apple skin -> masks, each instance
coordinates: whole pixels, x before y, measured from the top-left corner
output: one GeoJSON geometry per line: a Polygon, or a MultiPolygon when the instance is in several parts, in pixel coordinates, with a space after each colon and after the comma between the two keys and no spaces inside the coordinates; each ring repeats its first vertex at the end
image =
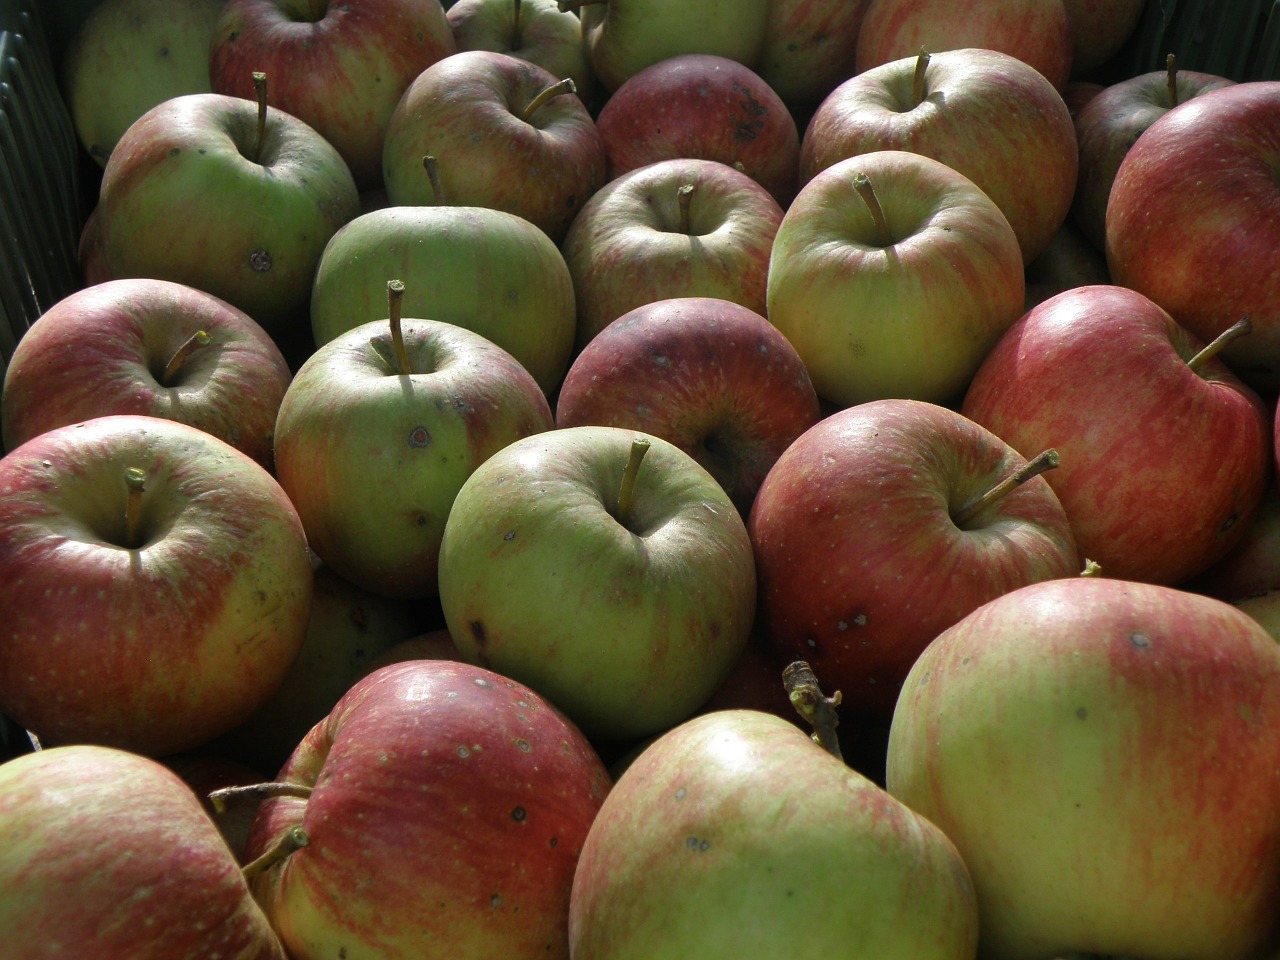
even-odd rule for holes
{"type": "Polygon", "coordinates": [[[808,117],[816,106],[837,86],[855,74],[857,37],[861,21],[871,0],[774,0],[770,5],[764,47],[756,64],[756,71],[798,117],[808,117]]]}
{"type": "Polygon", "coordinates": [[[1198,575],[1179,585],[1184,589],[1214,597],[1229,603],[1236,603],[1248,597],[1280,590],[1280,491],[1274,478],[1268,486],[1258,510],[1235,545],[1222,558],[1198,575]]]}
{"type": "Polygon", "coordinates": [[[117,141],[127,128],[151,107],[178,95],[211,92],[208,63],[209,43],[224,0],[103,0],[87,13],[61,56],[60,88],[80,143],[98,167],[104,167],[117,141]]]}
{"type": "Polygon", "coordinates": [[[1145,5],[1145,0],[1063,0],[1072,42],[1071,77],[1078,78],[1089,76],[1106,64],[1121,50],[1137,28],[1145,5]]]}
{"type": "Polygon", "coordinates": [[[310,843],[261,876],[253,889],[294,960],[347,956],[408,960],[427,956],[568,958],[567,919],[573,874],[587,831],[611,785],[605,767],[581,733],[535,691],[487,670],[457,662],[418,660],[387,666],[359,681],[306,737],[280,775],[282,781],[315,787],[308,799],[274,798],[262,802],[248,848],[254,856],[294,825],[304,828],[310,843]]]}
{"type": "Polygon", "coordinates": [[[374,321],[352,329],[317,349],[297,372],[281,404],[275,428],[276,475],[298,511],[312,549],[330,567],[357,586],[385,597],[423,599],[436,595],[439,546],[455,496],[474,469],[513,441],[553,428],[554,419],[546,397],[532,376],[508,353],[472,331],[441,321],[405,318],[399,322],[411,372],[405,375],[397,365],[389,323],[374,321]]]}
{"type": "Polygon", "coordinates": [[[173,960],[177,958],[235,957],[239,960],[284,960],[285,952],[250,893],[234,857],[191,789],[175,774],[153,760],[109,747],[79,744],[45,749],[0,764],[0,824],[7,841],[0,859],[0,884],[6,892],[0,903],[0,928],[8,957],[92,956],[98,960],[173,960]]]}
{"type": "Polygon", "coordinates": [[[208,56],[208,70],[213,92],[255,100],[252,74],[257,70],[267,74],[268,103],[306,122],[336,148],[346,162],[360,191],[382,184],[382,145],[391,115],[404,91],[423,69],[458,50],[442,6],[408,0],[227,0],[216,23],[208,56]]]}
{"type": "Polygon", "coordinates": [[[660,956],[695,956],[711,960],[795,956],[799,939],[807,956],[871,956],[891,960],[972,960],[978,938],[977,906],[970,877],[958,853],[942,832],[817,745],[793,724],[767,713],[729,709],[691,719],[656,739],[627,766],[591,826],[574,879],[569,919],[572,956],[586,960],[638,960],[660,956]]]}
{"type": "Polygon", "coordinates": [[[917,52],[861,72],[838,86],[818,107],[805,130],[801,144],[801,184],[808,182],[821,170],[847,157],[885,149],[909,150],[943,162],[976,183],[1005,214],[1019,239],[1025,265],[1035,259],[1068,216],[1078,177],[1078,149],[1071,114],[1058,91],[1031,67],[1011,56],[992,50],[969,48],[931,53],[924,77],[924,99],[916,104],[913,89],[917,52]]]}
{"type": "Polygon", "coordinates": [[[577,311],[576,344],[578,351],[611,322],[635,308],[654,301],[680,297],[710,297],[734,302],[765,315],[769,258],[783,211],[766,189],[750,177],[718,161],[680,157],[649,164],[608,182],[588,201],[573,222],[560,248],[573,281],[577,311]],[[692,185],[687,228],[681,221],[679,190],[692,185]]]}
{"type": "Polygon", "coordinates": [[[582,3],[579,8],[583,38],[593,70],[609,95],[641,69],[674,56],[693,53],[721,56],[752,67],[762,54],[769,21],[771,0],[705,0],[695,5],[676,0],[610,0],[604,3],[582,3]]]}
{"type": "Polygon", "coordinates": [[[884,150],[851,157],[824,169],[805,185],[787,210],[775,236],[767,275],[767,317],[797,349],[821,398],[840,407],[887,397],[904,397],[945,404],[957,401],[989,350],[1022,313],[1025,294],[1024,266],[1017,237],[1003,213],[975,183],[937,160],[904,150],[884,150]],[[886,218],[892,242],[885,244],[857,186],[858,175],[868,178],[886,218]]]}
{"type": "Polygon", "coordinates": [[[1106,578],[1080,577],[1036,584],[998,598],[938,637],[921,656],[905,683],[888,740],[887,786],[894,796],[939,826],[955,843],[973,875],[980,909],[980,957],[1002,960],[1084,955],[1230,960],[1255,958],[1279,933],[1275,905],[1280,898],[1280,694],[1280,645],[1244,613],[1216,600],[1166,587],[1106,578]]]}
{"type": "Polygon", "coordinates": [[[312,591],[312,572],[302,524],[281,487],[259,464],[211,435],[182,423],[149,417],[116,414],[56,429],[30,440],[0,460],[0,606],[9,611],[6,643],[0,646],[0,708],[48,743],[95,742],[158,757],[200,746],[245,719],[280,684],[302,643],[312,591]],[[134,466],[146,472],[137,548],[129,548],[125,532],[125,470],[134,466]]]}
{"type": "Polygon", "coordinates": [[[1031,66],[1059,91],[1064,89],[1071,76],[1073,45],[1067,12],[1062,0],[969,0],[959,3],[948,0],[872,0],[863,16],[858,33],[855,63],[858,74],[903,57],[913,57],[922,49],[932,53],[963,48],[989,49],[1007,54],[1031,66]]]}
{"type": "Polygon", "coordinates": [[[343,226],[326,245],[316,269],[310,303],[312,334],[318,346],[361,324],[387,318],[387,279],[404,279],[403,315],[452,323],[485,337],[514,356],[549,396],[558,388],[571,361],[577,322],[573,280],[561,252],[544,232],[515,214],[481,207],[389,207],[365,213],[343,226]]]}
{"type": "Polygon", "coordinates": [[[889,719],[902,681],[919,653],[936,635],[988,600],[1029,583],[1078,574],[1081,564],[1066,513],[1042,476],[1031,479],[959,526],[952,517],[961,506],[986,492],[1027,462],[1010,445],[954,411],[919,400],[872,401],[833,413],[794,442],[766,477],[747,521],[759,577],[759,627],[779,662],[807,660],[828,690],[840,689],[846,709],[873,719],[889,719]]]}
{"type": "Polygon", "coordinates": [[[799,135],[793,115],[778,95],[751,69],[727,58],[703,54],[689,54],[669,58],[639,71],[617,88],[601,108],[595,121],[606,151],[608,179],[650,163],[684,157],[716,160],[739,169],[763,185],[784,209],[796,193],[799,164],[799,135]]]}
{"type": "Polygon", "coordinates": [[[256,803],[228,804],[225,810],[219,811],[210,798],[210,794],[221,789],[262,784],[266,775],[263,770],[203,748],[197,751],[167,756],[162,761],[163,765],[178,775],[199,799],[203,810],[211,818],[236,859],[242,866],[246,863],[245,852],[248,838],[256,812],[256,803]]]}
{"type": "Polygon", "coordinates": [[[389,121],[383,148],[383,171],[388,199],[395,205],[447,204],[489,207],[518,215],[539,227],[558,245],[579,210],[606,179],[606,154],[594,121],[583,102],[570,91],[550,98],[525,119],[523,113],[542,91],[563,79],[533,63],[508,54],[477,50],[460,52],[425,69],[406,89],[389,121]],[[437,158],[441,193],[439,197],[423,168],[424,154],[437,158]]]}
{"type": "MultiPolygon", "coordinates": [[[[1122,80],[1107,87],[1081,109],[1075,120],[1080,161],[1077,186],[1070,217],[1100,251],[1105,250],[1105,224],[1108,199],[1120,163],[1141,134],[1171,109],[1168,70],[1150,72],[1122,80]]],[[[1178,70],[1175,75],[1178,103],[1184,103],[1204,92],[1233,84],[1229,79],[1202,72],[1178,70]]]]}
{"type": "Polygon", "coordinates": [[[709,471],[745,518],[763,478],[781,453],[821,417],[820,404],[802,360],[784,336],[765,318],[743,306],[716,298],[665,299],[636,308],[605,327],[574,360],[557,396],[556,427],[596,424],[638,430],[673,442],[709,471]]]}
{"type": "Polygon", "coordinates": [[[673,444],[653,436],[605,425],[561,428],[515,442],[492,456],[464,483],[447,520],[440,556],[440,599],[446,623],[463,658],[527,683],[555,703],[595,742],[645,737],[691,716],[724,680],[745,644],[754,616],[757,584],[748,534],[738,511],[709,473],[673,444]],[[615,504],[635,439],[651,443],[636,476],[631,516],[619,521],[615,504]]]}
{"type": "Polygon", "coordinates": [[[259,163],[249,159],[256,136],[258,106],[250,100],[211,93],[172,98],[149,110],[123,134],[104,171],[100,188],[97,226],[104,270],[113,278],[152,277],[184,283],[218,296],[247,313],[280,343],[306,315],[312,277],[324,245],[335,231],[359,212],[359,196],[349,169],[336,150],[305,123],[277,109],[268,109],[259,163]]]}
{"type": "Polygon", "coordinates": [[[1111,284],[1111,278],[1102,249],[1094,246],[1072,221],[1068,220],[1063,224],[1036,258],[1025,267],[1026,290],[1024,312],[1055,295],[1082,286],[1111,284]]]}
{"type": "Polygon", "coordinates": [[[978,370],[959,410],[998,435],[1027,457],[1051,445],[1059,451],[1062,465],[1045,476],[1064,506],[1082,555],[1101,565],[1104,576],[1175,585],[1211,566],[1242,537],[1261,501],[1272,474],[1272,419],[1261,399],[1226,367],[1219,355],[1196,371],[1186,363],[1205,345],[1146,297],[1120,286],[1102,285],[1076,288],[1050,298],[1028,312],[1006,333],[978,370]]]}
{"type": "Polygon", "coordinates": [[[1238,375],[1257,390],[1274,392],[1280,383],[1280,262],[1275,255],[1280,239],[1280,81],[1252,81],[1209,91],[1179,105],[1153,123],[1131,148],[1116,173],[1106,211],[1106,257],[1115,282],[1146,294],[1200,339],[1209,341],[1244,316],[1251,317],[1253,333],[1224,350],[1223,358],[1238,375]]]}
{"type": "Polygon", "coordinates": [[[267,333],[249,316],[221,299],[180,283],[140,278],[105,282],[73,292],[44,312],[20,340],[5,371],[2,413],[4,445],[11,450],[42,432],[106,414],[140,414],[176,420],[206,431],[245,453],[270,471],[276,413],[292,376],[283,354],[267,333]],[[191,353],[170,382],[162,382],[165,368],[180,346],[201,329],[209,334],[210,342],[191,353]]]}

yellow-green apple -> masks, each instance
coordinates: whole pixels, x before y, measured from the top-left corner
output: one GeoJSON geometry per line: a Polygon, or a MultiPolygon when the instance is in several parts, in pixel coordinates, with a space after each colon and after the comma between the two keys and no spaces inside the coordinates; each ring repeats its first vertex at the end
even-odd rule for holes
{"type": "Polygon", "coordinates": [[[1155,303],[1135,291],[1112,285],[1094,285],[1067,290],[1031,309],[1005,334],[979,369],[961,405],[961,412],[994,432],[1027,457],[1050,445],[1059,450],[1062,466],[1045,477],[1062,502],[1083,555],[1100,564],[1105,576],[1173,585],[1195,575],[1223,556],[1244,533],[1262,498],[1272,472],[1272,417],[1256,393],[1236,377],[1216,354],[1224,345],[1219,339],[1210,350],[1155,303]]]}
{"type": "Polygon", "coordinates": [[[537,64],[556,77],[572,79],[578,95],[590,109],[594,102],[596,83],[582,39],[581,20],[574,12],[559,9],[557,0],[459,0],[447,8],[447,18],[459,51],[482,50],[508,54],[537,64]]]}
{"type": "Polygon", "coordinates": [[[658,956],[694,956],[709,960],[806,955],[837,957],[867,956],[888,960],[973,960],[978,937],[978,911],[973,885],[960,855],[942,831],[818,745],[794,725],[769,713],[728,709],[690,719],[648,745],[621,774],[590,829],[573,882],[568,926],[572,955],[583,960],[644,960],[658,956]]]}
{"type": "Polygon", "coordinates": [[[207,749],[272,775],[280,769],[313,725],[322,720],[352,685],[368,671],[369,664],[385,650],[420,633],[420,616],[410,602],[386,597],[357,586],[335,573],[332,568],[316,561],[314,565],[313,595],[304,638],[297,657],[272,696],[241,724],[209,745],[207,749]]]}
{"type": "Polygon", "coordinates": [[[870,0],[774,0],[770,4],[764,46],[754,69],[798,117],[809,117],[816,106],[837,86],[855,74],[857,36],[861,21],[870,0]]]}
{"type": "Polygon", "coordinates": [[[892,396],[947,404],[959,398],[988,351],[1023,311],[1025,287],[1023,259],[1015,232],[994,202],[972,181],[940,161],[904,150],[883,150],[851,157],[822,170],[803,187],[786,212],[774,238],[767,278],[767,316],[800,353],[819,396],[839,407],[892,396]]]}
{"type": "Polygon", "coordinates": [[[265,72],[270,80],[268,103],[308,123],[342,155],[361,191],[382,184],[382,145],[391,115],[404,91],[422,70],[458,49],[441,4],[416,0],[227,0],[217,20],[207,57],[209,80],[214,92],[254,99],[253,72],[265,72]]]}
{"type": "Polygon", "coordinates": [[[19,341],[5,373],[1,414],[5,447],[9,450],[47,430],[107,414],[142,414],[180,421],[204,430],[234,446],[270,470],[276,413],[292,375],[284,357],[268,333],[245,313],[211,294],[171,281],[139,278],[98,283],[75,291],[46,310],[19,341]]]}
{"type": "Polygon", "coordinates": [[[755,569],[745,525],[729,497],[702,466],[675,445],[656,437],[616,427],[581,426],[558,429],[512,443],[483,463],[463,485],[447,520],[440,556],[440,600],[448,628],[463,658],[528,684],[562,709],[594,742],[644,737],[688,718],[720,685],[740,653],[752,626],[756,601],[755,569]]]}
{"type": "Polygon", "coordinates": [[[97,166],[103,167],[122,133],[147,110],[174,96],[211,92],[209,72],[209,44],[224,0],[104,0],[93,7],[81,21],[60,59],[60,88],[79,141],[97,166]]]}
{"type": "Polygon", "coordinates": [[[941,161],[971,179],[998,205],[1017,235],[1025,264],[1035,259],[1068,216],[1076,184],[1078,168],[1077,142],[1070,112],[1060,94],[1038,72],[1016,58],[996,51],[971,48],[905,56],[866,70],[842,83],[820,104],[803,134],[801,148],[801,184],[813,178],[820,170],[850,156],[886,149],[908,150],[941,161]]]}
{"type": "Polygon", "coordinates": [[[352,329],[317,349],[299,369],[281,403],[275,432],[275,460],[278,479],[296,507],[314,552],[345,579],[378,595],[410,599],[436,596],[439,544],[456,494],[473,471],[499,450],[516,440],[553,428],[554,420],[547,398],[531,375],[507,352],[473,331],[441,321],[399,317],[399,304],[391,304],[391,320],[373,321],[352,329]]]}
{"type": "Polygon", "coordinates": [[[625,80],[646,67],[673,56],[692,53],[720,55],[752,67],[761,55],[769,22],[770,0],[705,0],[695,5],[676,0],[559,0],[560,9],[577,9],[582,20],[582,35],[594,73],[609,94],[618,88],[625,80]]]}
{"type": "Polygon", "coordinates": [[[690,157],[715,160],[737,168],[762,184],[785,209],[796,192],[799,167],[799,132],[790,110],[756,72],[732,59],[705,54],[687,54],[666,59],[633,74],[610,95],[595,119],[606,152],[608,177],[612,179],[643,165],[667,159],[690,157]]]}
{"type": "Polygon", "coordinates": [[[636,430],[663,438],[681,448],[710,472],[745,517],[763,478],[779,455],[821,416],[820,404],[802,360],[784,336],[761,315],[741,305],[720,299],[692,297],[662,300],[640,306],[612,322],[581,351],[567,373],[557,397],[556,426],[565,427],[595,424],[636,430]]]}
{"type": "Polygon", "coordinates": [[[104,171],[99,194],[97,224],[103,265],[111,278],[150,277],[188,284],[231,302],[263,326],[286,352],[306,319],[312,274],[329,237],[359,211],[359,196],[346,162],[314,129],[285,112],[238,97],[209,93],[170,98],[147,112],[124,132],[104,171]]]}
{"type": "Polygon", "coordinates": [[[483,336],[516,357],[549,396],[558,387],[570,363],[577,323],[573,282],[561,252],[543,231],[517,215],[481,207],[439,206],[387,207],[362,214],[341,228],[326,246],[315,271],[310,304],[312,335],[318,346],[361,324],[387,318],[386,281],[401,278],[405,283],[403,314],[455,324],[483,336]]]}
{"type": "Polygon", "coordinates": [[[1106,257],[1115,282],[1147,295],[1198,337],[1209,341],[1246,315],[1253,324],[1253,334],[1228,346],[1222,357],[1240,377],[1257,389],[1273,393],[1280,384],[1280,198],[1280,80],[1239,83],[1201,94],[1163,115],[1144,132],[1121,163],[1113,183],[1106,214],[1106,257]]]}
{"type": "Polygon", "coordinates": [[[1001,960],[1071,956],[1176,957],[1188,960],[1251,960],[1280,935],[1280,804],[1280,645],[1243,612],[1217,600],[1167,587],[1103,577],[1076,577],[1028,586],[991,601],[930,643],[906,679],[888,742],[887,787],[895,797],[940,827],[958,848],[974,879],[980,914],[979,957],[1001,960]]]}
{"type": "Polygon", "coordinates": [[[1043,478],[1032,476],[1005,492],[1002,487],[1029,462],[1003,440],[952,410],[922,401],[891,399],[860,404],[832,414],[801,436],[782,454],[763,482],[748,521],[759,581],[759,629],[779,659],[809,661],[826,686],[840,690],[849,708],[871,719],[889,719],[901,684],[919,653],[939,633],[983,603],[1028,583],[1078,574],[1081,562],[1063,506],[1043,478]]]}
{"type": "Polygon", "coordinates": [[[7,611],[6,641],[0,648],[0,708],[49,744],[95,742],[158,756],[200,746],[245,719],[281,682],[302,644],[312,589],[312,572],[302,525],[283,489],[261,465],[208,433],[182,423],[146,416],[114,415],[59,428],[37,436],[0,459],[0,607],[7,611]]]}
{"type": "Polygon", "coordinates": [[[496,673],[456,661],[415,660],[385,667],[359,681],[300,744],[278,779],[286,789],[263,802],[249,840],[249,854],[259,856],[300,828],[307,843],[259,875],[253,889],[293,960],[329,958],[534,957],[568,960],[567,921],[573,874],[586,833],[611,785],[605,767],[581,733],[536,691],[496,673]]]}
{"type": "Polygon", "coordinates": [[[508,54],[475,49],[448,56],[420,73],[405,91],[389,121],[383,148],[383,171],[387,197],[392,205],[447,204],[496,208],[522,217],[545,231],[558,244],[573,218],[606,178],[605,152],[594,121],[568,78],[557,77],[539,65],[508,54]],[[440,177],[438,187],[423,172],[423,156],[435,156],[440,177]]]}
{"type": "Polygon", "coordinates": [[[194,793],[177,775],[156,761],[126,751],[100,746],[79,744],[52,748],[19,757],[0,765],[0,832],[6,839],[0,858],[0,935],[6,955],[15,958],[92,957],[96,960],[165,960],[224,957],[239,960],[285,960],[284,950],[250,892],[236,859],[194,793]]]}
{"type": "Polygon", "coordinates": [[[857,40],[856,65],[858,74],[888,62],[915,55],[922,49],[931,53],[967,48],[995,50],[1016,58],[1039,72],[1057,90],[1063,90],[1072,73],[1073,41],[1064,0],[873,0],[862,17],[857,40]]]}
{"type": "Polygon", "coordinates": [[[783,210],[769,192],[749,176],[719,161],[678,157],[637,168],[607,183],[586,203],[570,227],[561,248],[573,282],[577,309],[576,342],[579,349],[611,322],[635,308],[653,301],[681,297],[708,297],[729,300],[765,315],[768,262],[783,210]]]}
{"type": "Polygon", "coordinates": [[[1120,163],[1141,134],[1170,109],[1204,92],[1233,84],[1229,79],[1204,72],[1177,70],[1175,57],[1170,53],[1165,71],[1155,71],[1124,79],[1108,86],[1086,104],[1075,118],[1079,155],[1078,180],[1070,216],[1100,252],[1105,249],[1105,217],[1110,190],[1120,163]]]}
{"type": "Polygon", "coordinates": [[[1072,43],[1071,76],[1077,78],[1093,75],[1119,53],[1138,27],[1145,5],[1145,0],[1062,0],[1067,16],[1072,43]]]}

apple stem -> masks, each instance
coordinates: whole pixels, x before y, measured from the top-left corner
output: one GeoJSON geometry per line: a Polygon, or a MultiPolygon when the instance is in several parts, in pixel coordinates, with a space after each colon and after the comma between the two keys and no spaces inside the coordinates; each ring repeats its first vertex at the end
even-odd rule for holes
{"type": "Polygon", "coordinates": [[[167,387],[171,385],[174,378],[178,373],[188,358],[196,349],[206,346],[211,342],[211,338],[205,330],[198,330],[180,346],[168,362],[164,370],[160,381],[161,385],[167,387]]]}
{"type": "Polygon", "coordinates": [[[252,885],[259,876],[300,849],[308,845],[309,838],[306,832],[300,826],[294,826],[287,831],[273,844],[257,858],[243,867],[241,872],[247,884],[252,885]]]}
{"type": "Polygon", "coordinates": [[[628,459],[620,485],[615,511],[616,520],[624,526],[629,526],[634,500],[634,488],[641,463],[651,446],[651,442],[646,438],[638,437],[632,440],[628,459]]]}
{"type": "Polygon", "coordinates": [[[259,802],[268,798],[287,797],[308,800],[314,789],[308,785],[286,782],[267,782],[255,784],[222,788],[213,791],[207,796],[217,814],[225,814],[230,806],[246,802],[259,802]]]}
{"type": "Polygon", "coordinates": [[[857,173],[853,179],[854,188],[865,204],[873,220],[878,236],[878,242],[880,247],[890,247],[894,245],[894,238],[870,180],[865,173],[857,173]]]}
{"type": "Polygon", "coordinates": [[[528,123],[534,113],[548,101],[563,94],[571,94],[576,93],[576,85],[572,78],[564,78],[540,90],[521,112],[521,119],[528,123]]]}
{"type": "Polygon", "coordinates": [[[127,489],[127,496],[125,514],[125,542],[128,549],[136,549],[138,545],[139,528],[143,494],[145,490],[146,474],[140,467],[130,467],[125,470],[124,477],[127,489]]]}
{"type": "Polygon", "coordinates": [[[445,200],[443,188],[439,173],[439,166],[437,158],[433,155],[423,155],[422,162],[431,186],[435,205],[445,205],[445,200]]]}
{"type": "Polygon", "coordinates": [[[987,506],[1001,499],[1016,487],[1037,476],[1058,466],[1060,462],[1059,453],[1054,449],[1047,449],[981,495],[972,499],[953,514],[953,522],[961,527],[987,506]]]}
{"type": "Polygon", "coordinates": [[[1085,558],[1084,566],[1080,574],[1083,577],[1098,578],[1102,576],[1102,568],[1100,564],[1093,560],[1085,558]]]}
{"type": "Polygon", "coordinates": [[[514,0],[513,32],[511,39],[511,48],[514,50],[521,48],[521,12],[522,0],[514,0]]]}
{"type": "Polygon", "coordinates": [[[925,87],[926,71],[931,59],[931,56],[922,45],[917,57],[912,86],[912,108],[922,103],[925,98],[925,87]]]}
{"type": "Polygon", "coordinates": [[[576,11],[582,7],[592,5],[609,2],[606,0],[558,0],[557,7],[560,12],[576,11]]]}
{"type": "Polygon", "coordinates": [[[1230,327],[1225,330],[1190,359],[1187,364],[1192,371],[1198,372],[1201,367],[1224,349],[1231,342],[1252,331],[1252,325],[1249,316],[1244,316],[1230,327]]]}
{"type": "Polygon", "coordinates": [[[693,184],[686,184],[677,189],[677,194],[679,209],[679,232],[686,234],[691,234],[691,219],[690,210],[692,197],[695,188],[693,184]]]}
{"type": "Polygon", "coordinates": [[[410,376],[412,371],[404,342],[401,323],[402,303],[405,287],[403,281],[396,279],[387,282],[389,320],[392,342],[400,374],[404,376],[410,376]]]}
{"type": "Polygon", "coordinates": [[[265,131],[267,112],[267,82],[266,73],[259,71],[254,71],[252,77],[258,106],[256,133],[252,155],[253,162],[259,162],[265,131]]]}
{"type": "Polygon", "coordinates": [[[837,733],[839,720],[836,710],[843,699],[839,690],[830,697],[824,696],[810,665],[804,661],[795,661],[785,668],[782,675],[784,685],[790,702],[803,719],[813,727],[812,740],[839,760],[844,760],[837,733]]]}
{"type": "Polygon", "coordinates": [[[1170,52],[1166,57],[1167,87],[1170,109],[1176,107],[1179,101],[1176,81],[1177,77],[1176,55],[1170,52]]]}

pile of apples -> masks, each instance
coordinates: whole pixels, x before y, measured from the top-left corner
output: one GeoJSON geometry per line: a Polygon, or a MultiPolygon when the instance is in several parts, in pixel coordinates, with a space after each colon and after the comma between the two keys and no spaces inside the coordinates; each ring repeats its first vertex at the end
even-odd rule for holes
{"type": "Polygon", "coordinates": [[[100,182],[80,243],[84,287],[46,310],[11,356],[0,397],[0,708],[32,741],[0,762],[0,950],[6,958],[388,960],[435,958],[873,958],[877,960],[1280,959],[1280,570],[1275,398],[1280,386],[1280,79],[1240,82],[1176,68],[1100,82],[1140,19],[1142,0],[454,0],[103,0],[67,47],[60,80],[71,120],[100,182]]]}

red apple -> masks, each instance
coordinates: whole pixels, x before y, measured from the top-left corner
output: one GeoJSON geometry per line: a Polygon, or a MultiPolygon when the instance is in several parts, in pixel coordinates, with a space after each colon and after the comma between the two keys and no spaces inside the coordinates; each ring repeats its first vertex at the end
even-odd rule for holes
{"type": "Polygon", "coordinates": [[[611,323],[582,350],[566,375],[557,399],[556,426],[563,427],[592,424],[627,428],[662,437],[678,446],[709,470],[745,517],[760,484],[777,457],[821,416],[818,399],[800,356],[780,332],[758,313],[730,301],[694,297],[662,300],[636,308],[611,323]]]}
{"type": "Polygon", "coordinates": [[[1048,299],[1023,316],[1004,336],[977,371],[960,411],[1004,439],[1025,456],[1051,445],[1061,454],[1061,466],[1046,477],[1065,507],[1082,554],[1100,564],[1105,576],[1177,585],[1223,556],[1245,531],[1262,498],[1271,472],[1271,416],[1261,400],[1216,357],[1198,356],[1204,344],[1145,296],[1119,286],[1101,285],[1075,288],[1048,299]]]}
{"type": "Polygon", "coordinates": [[[1072,41],[1071,75],[1076,78],[1089,76],[1105,65],[1121,50],[1137,28],[1145,6],[1145,0],[1063,0],[1072,41]]]}
{"type": "Polygon", "coordinates": [[[856,44],[861,21],[871,0],[774,0],[770,5],[764,47],[754,69],[798,117],[806,117],[836,86],[856,73],[856,44]]]}

